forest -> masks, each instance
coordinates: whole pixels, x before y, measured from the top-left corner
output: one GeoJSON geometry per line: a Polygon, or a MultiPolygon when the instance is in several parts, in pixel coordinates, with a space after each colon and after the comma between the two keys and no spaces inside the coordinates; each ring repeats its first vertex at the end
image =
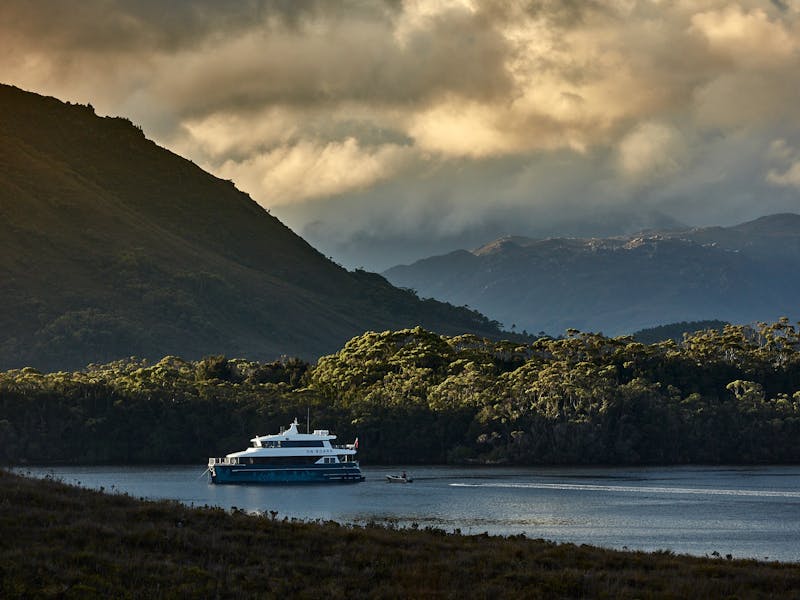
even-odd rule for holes
{"type": "Polygon", "coordinates": [[[683,340],[644,344],[633,339],[569,330],[562,339],[544,337],[528,343],[489,340],[472,335],[442,336],[420,328],[362,334],[313,365],[293,357],[265,363],[214,355],[192,362],[170,355],[153,364],[136,358],[89,365],[81,371],[42,373],[30,367],[0,372],[0,457],[10,464],[197,463],[244,448],[252,436],[275,432],[296,417],[303,423],[308,413],[312,427],[331,429],[346,444],[359,437],[359,456],[364,463],[543,464],[739,464],[800,463],[800,330],[787,319],[752,326],[732,325],[687,334],[683,340]]]}

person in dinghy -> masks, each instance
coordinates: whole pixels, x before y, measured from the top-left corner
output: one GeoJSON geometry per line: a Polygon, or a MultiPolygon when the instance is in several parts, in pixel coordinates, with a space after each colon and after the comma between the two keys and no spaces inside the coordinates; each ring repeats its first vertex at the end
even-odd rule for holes
{"type": "Polygon", "coordinates": [[[413,482],[413,478],[409,477],[404,470],[401,475],[387,475],[386,478],[389,483],[409,483],[413,482]]]}

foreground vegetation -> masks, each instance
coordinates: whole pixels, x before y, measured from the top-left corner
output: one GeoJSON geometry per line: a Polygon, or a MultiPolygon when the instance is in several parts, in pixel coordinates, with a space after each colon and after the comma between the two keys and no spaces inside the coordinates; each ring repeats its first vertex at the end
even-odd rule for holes
{"type": "Polygon", "coordinates": [[[623,552],[528,539],[451,535],[438,530],[397,531],[368,526],[363,528],[327,523],[296,522],[211,508],[190,508],[174,502],[153,502],[72,487],[52,480],[33,480],[0,471],[0,592],[3,598],[56,597],[62,598],[279,597],[533,597],[607,597],[626,598],[697,597],[792,597],[800,593],[800,565],[676,556],[666,551],[657,553],[623,552]]]}
{"type": "Polygon", "coordinates": [[[361,458],[369,462],[565,464],[800,463],[800,332],[786,320],[756,328],[733,326],[696,332],[679,344],[669,341],[647,345],[626,337],[614,338],[571,330],[564,339],[543,338],[529,344],[491,341],[471,335],[442,337],[419,328],[363,334],[313,366],[293,358],[267,364],[212,356],[194,363],[170,356],[153,365],[134,359],[87,367],[84,371],[43,374],[30,368],[0,373],[0,458],[10,463],[195,462],[241,448],[253,435],[270,432],[311,410],[313,425],[334,430],[343,442],[359,437],[361,458]]]}

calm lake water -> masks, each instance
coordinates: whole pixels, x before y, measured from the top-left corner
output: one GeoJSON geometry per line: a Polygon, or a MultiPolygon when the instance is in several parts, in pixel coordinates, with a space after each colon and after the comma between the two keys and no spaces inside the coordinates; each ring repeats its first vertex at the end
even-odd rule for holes
{"type": "Polygon", "coordinates": [[[50,475],[72,484],[153,499],[174,499],[187,504],[236,507],[250,511],[277,511],[279,517],[333,520],[343,523],[387,522],[403,526],[435,527],[450,532],[458,530],[465,534],[524,534],[531,538],[651,551],[661,549],[696,555],[725,554],[771,560],[800,561],[800,467],[563,468],[479,468],[415,467],[407,471],[414,479],[413,484],[388,484],[385,475],[401,473],[399,468],[361,467],[367,479],[361,484],[296,486],[210,486],[201,466],[152,467],[76,467],[16,469],[19,473],[37,476],[50,475]]]}

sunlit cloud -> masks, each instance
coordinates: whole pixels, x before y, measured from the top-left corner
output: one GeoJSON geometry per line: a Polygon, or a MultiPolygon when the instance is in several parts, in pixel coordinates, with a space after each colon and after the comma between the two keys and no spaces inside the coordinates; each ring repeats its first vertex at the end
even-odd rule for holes
{"type": "Polygon", "coordinates": [[[673,175],[680,170],[682,165],[685,161],[687,150],[680,133],[674,128],[664,124],[651,122],[639,125],[621,140],[619,147],[619,165],[624,175],[636,180],[660,178],[673,175]]]}
{"type": "Polygon", "coordinates": [[[800,189],[800,151],[790,145],[783,139],[777,139],[770,144],[768,156],[772,163],[779,165],[777,168],[771,168],[767,174],[766,180],[773,185],[788,187],[792,187],[800,189]]]}
{"type": "MultiPolygon", "coordinates": [[[[91,102],[101,114],[124,114],[142,126],[149,136],[235,184],[324,247],[332,239],[358,253],[359,241],[395,236],[411,249],[423,238],[441,237],[456,245],[459,235],[566,231],[562,223],[626,214],[637,224],[652,213],[699,225],[749,219],[768,211],[799,210],[796,154],[778,160],[770,141],[783,140],[785,153],[800,145],[800,7],[796,1],[745,0],[608,0],[588,3],[571,0],[457,0],[388,2],[324,1],[221,3],[209,0],[164,5],[156,1],[103,0],[31,2],[8,0],[0,5],[0,80],[71,101],[91,102]]],[[[359,251],[370,253],[368,240],[359,251]]]]}
{"type": "Polygon", "coordinates": [[[713,53],[746,67],[763,67],[793,61],[798,45],[796,34],[789,31],[786,24],[779,21],[780,15],[772,19],[763,8],[748,10],[736,4],[729,4],[725,8],[694,14],[691,19],[691,29],[705,37],[713,53]]]}
{"type": "Polygon", "coordinates": [[[266,199],[270,205],[276,206],[300,200],[336,195],[346,191],[359,190],[394,175],[410,162],[409,150],[401,146],[387,144],[376,148],[362,148],[356,139],[348,138],[340,142],[321,143],[305,141],[289,146],[281,146],[263,153],[256,154],[240,162],[229,160],[216,169],[220,175],[234,180],[241,186],[266,199]]]}
{"type": "Polygon", "coordinates": [[[770,170],[767,176],[767,180],[771,183],[778,185],[795,187],[800,189],[800,159],[789,166],[785,171],[781,172],[774,170],[770,170]]]}

